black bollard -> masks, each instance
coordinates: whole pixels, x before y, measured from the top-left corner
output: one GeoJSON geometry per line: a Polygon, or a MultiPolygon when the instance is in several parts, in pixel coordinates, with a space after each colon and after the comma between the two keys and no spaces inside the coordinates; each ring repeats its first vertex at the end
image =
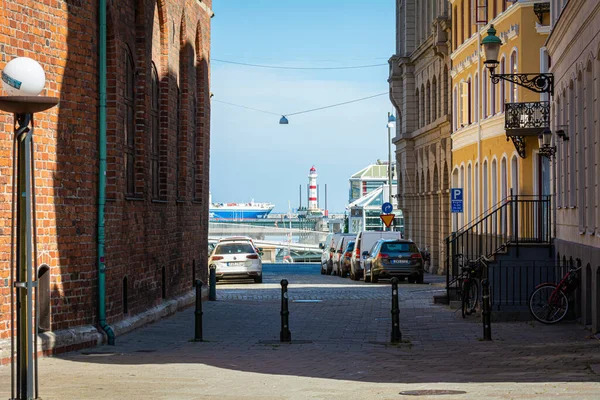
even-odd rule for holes
{"type": "Polygon", "coordinates": [[[492,340],[491,329],[491,315],[490,292],[490,285],[489,280],[483,278],[482,283],[482,311],[483,333],[483,340],[492,340]]]}
{"type": "Polygon", "coordinates": [[[391,281],[392,285],[392,308],[391,312],[392,316],[392,324],[391,343],[399,343],[401,340],[401,333],[399,323],[399,317],[400,311],[399,311],[398,288],[398,278],[394,277],[391,281]]]}
{"type": "Polygon", "coordinates": [[[282,289],[281,310],[280,314],[281,316],[281,323],[280,342],[291,342],[291,333],[289,329],[289,322],[288,299],[288,295],[287,290],[288,282],[286,279],[282,279],[281,282],[282,289]]]}
{"type": "Polygon", "coordinates": [[[212,301],[216,301],[216,268],[211,267],[209,273],[209,300],[212,301]]]}
{"type": "Polygon", "coordinates": [[[202,323],[202,314],[203,316],[202,305],[201,290],[203,285],[202,281],[198,279],[196,282],[196,297],[195,320],[195,330],[194,341],[203,341],[203,336],[202,332],[203,328],[202,323]]]}

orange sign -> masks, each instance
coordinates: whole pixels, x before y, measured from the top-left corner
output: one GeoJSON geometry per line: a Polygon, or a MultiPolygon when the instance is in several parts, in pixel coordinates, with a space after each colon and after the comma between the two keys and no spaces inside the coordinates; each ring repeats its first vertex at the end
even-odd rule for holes
{"type": "Polygon", "coordinates": [[[395,217],[395,214],[381,214],[380,217],[383,222],[384,222],[385,226],[389,228],[395,217]]]}

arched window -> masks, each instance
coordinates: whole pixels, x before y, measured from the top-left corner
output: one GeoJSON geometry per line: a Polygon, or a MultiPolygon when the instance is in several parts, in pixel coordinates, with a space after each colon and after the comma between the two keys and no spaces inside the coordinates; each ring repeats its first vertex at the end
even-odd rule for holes
{"type": "Polygon", "coordinates": [[[448,75],[448,67],[444,63],[443,78],[443,84],[440,89],[440,99],[443,105],[443,114],[445,115],[449,114],[448,106],[450,106],[449,91],[450,86],[448,75]]]}
{"type": "Polygon", "coordinates": [[[490,88],[490,116],[494,116],[496,113],[496,85],[491,82],[491,80],[489,80],[490,88]]]}
{"type": "Polygon", "coordinates": [[[473,0],[468,0],[468,4],[466,5],[467,9],[467,30],[468,34],[467,35],[467,39],[471,37],[472,33],[472,25],[471,10],[472,4],[471,4],[473,0]]]}
{"type": "Polygon", "coordinates": [[[488,163],[486,159],[483,164],[482,175],[482,212],[486,212],[489,207],[488,196],[488,163]]]}
{"type": "Polygon", "coordinates": [[[489,82],[487,68],[484,68],[483,74],[482,87],[483,92],[482,97],[482,117],[483,119],[487,118],[488,114],[488,100],[487,95],[488,91],[487,89],[489,82]]]}
{"type": "Polygon", "coordinates": [[[159,152],[160,138],[159,134],[160,130],[159,119],[159,105],[160,101],[159,84],[159,80],[156,67],[153,62],[151,65],[151,101],[150,124],[150,149],[151,171],[152,199],[159,199],[159,152]]]}
{"type": "Polygon", "coordinates": [[[422,83],[420,94],[421,92],[420,103],[420,112],[421,118],[420,123],[420,127],[423,127],[425,124],[426,115],[425,102],[426,93],[425,91],[425,87],[422,83]]]}
{"type": "Polygon", "coordinates": [[[430,123],[431,121],[431,88],[429,80],[427,83],[426,90],[425,111],[425,123],[426,125],[430,123]]]}
{"type": "MultiPolygon", "coordinates": [[[[451,25],[453,25],[454,39],[454,48],[456,49],[458,46],[458,25],[459,24],[455,23],[451,25]]],[[[456,5],[453,10],[453,16],[454,14],[453,21],[458,21],[458,14],[457,10],[458,8],[456,5]]]]}
{"type": "Polygon", "coordinates": [[[498,181],[497,166],[497,162],[495,159],[492,161],[491,170],[491,207],[495,206],[498,202],[498,181]]]}
{"type": "Polygon", "coordinates": [[[461,3],[462,12],[461,15],[461,21],[459,29],[460,29],[460,42],[461,46],[464,43],[465,39],[465,34],[464,36],[465,30],[465,24],[466,8],[466,4],[464,0],[462,0],[461,3]]]}
{"type": "Polygon", "coordinates": [[[133,59],[130,51],[127,47],[125,50],[125,76],[124,99],[125,112],[124,131],[125,138],[124,142],[125,162],[125,193],[127,197],[133,197],[135,193],[135,129],[135,69],[133,59]]]}
{"type": "Polygon", "coordinates": [[[467,216],[466,223],[470,223],[472,219],[472,208],[473,210],[472,203],[474,198],[472,191],[472,166],[470,162],[467,167],[467,175],[466,177],[467,181],[464,187],[464,194],[466,202],[466,208],[467,216]]]}
{"type": "MultiPolygon", "coordinates": [[[[505,109],[505,87],[506,83],[503,79],[500,82],[500,112],[503,112],[505,109]]],[[[505,74],[505,59],[506,58],[502,57],[500,63],[500,72],[501,74],[505,74]]]]}
{"type": "MultiPolygon", "coordinates": [[[[510,72],[511,74],[515,74],[518,72],[517,55],[516,51],[511,52],[510,61],[510,72]]],[[[510,82],[510,101],[514,103],[514,102],[518,102],[518,84],[517,86],[514,82],[510,82]]]]}
{"type": "Polygon", "coordinates": [[[457,109],[458,111],[457,105],[458,107],[457,100],[457,86],[455,86],[453,90],[453,100],[452,107],[453,125],[454,131],[458,131],[458,116],[457,109]]]}
{"type": "Polygon", "coordinates": [[[480,108],[479,99],[479,85],[478,74],[476,73],[474,77],[474,86],[473,95],[474,101],[472,105],[473,115],[474,113],[473,121],[477,122],[478,120],[479,122],[479,106],[480,108]]]}
{"type": "Polygon", "coordinates": [[[472,112],[472,103],[473,99],[472,92],[472,81],[470,76],[467,83],[467,94],[468,92],[467,101],[467,121],[469,125],[471,124],[473,120],[472,117],[473,113],[472,112]]]}
{"type": "Polygon", "coordinates": [[[438,100],[437,87],[436,77],[434,75],[432,82],[432,88],[431,92],[432,96],[432,104],[431,109],[432,117],[432,121],[434,121],[438,118],[439,112],[438,100]]]}
{"type": "Polygon", "coordinates": [[[193,199],[195,200],[199,199],[198,171],[198,120],[197,116],[198,112],[198,103],[197,98],[195,92],[192,101],[192,128],[191,126],[192,134],[192,152],[193,150],[192,159],[193,166],[192,173],[192,187],[193,199]]]}
{"type": "Polygon", "coordinates": [[[596,217],[595,202],[595,193],[596,185],[599,183],[598,178],[595,174],[595,167],[597,160],[595,145],[595,126],[594,109],[593,76],[592,63],[589,62],[584,73],[585,75],[585,130],[586,132],[585,137],[586,141],[585,146],[585,164],[587,178],[586,183],[586,205],[587,211],[586,222],[587,232],[592,235],[595,230],[595,221],[596,217]]]}
{"type": "Polygon", "coordinates": [[[516,155],[514,155],[511,160],[511,184],[512,194],[514,195],[518,195],[519,193],[519,182],[518,163],[518,159],[516,155]]]}
{"type": "Polygon", "coordinates": [[[420,106],[419,89],[417,88],[415,92],[416,107],[416,120],[415,127],[416,129],[420,128],[420,106]]]}

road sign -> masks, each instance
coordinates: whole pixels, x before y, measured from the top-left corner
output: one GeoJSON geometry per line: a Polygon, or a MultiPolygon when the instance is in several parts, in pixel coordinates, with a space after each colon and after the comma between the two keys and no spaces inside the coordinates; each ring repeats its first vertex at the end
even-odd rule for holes
{"type": "Polygon", "coordinates": [[[451,212],[454,213],[463,213],[463,188],[452,188],[450,189],[451,199],[451,212]]]}
{"type": "Polygon", "coordinates": [[[389,228],[395,217],[395,214],[381,214],[380,217],[383,222],[384,222],[385,226],[389,228]]]}
{"type": "Polygon", "coordinates": [[[387,202],[384,202],[382,206],[382,211],[384,214],[388,214],[392,213],[393,209],[393,205],[391,203],[387,202]]]}

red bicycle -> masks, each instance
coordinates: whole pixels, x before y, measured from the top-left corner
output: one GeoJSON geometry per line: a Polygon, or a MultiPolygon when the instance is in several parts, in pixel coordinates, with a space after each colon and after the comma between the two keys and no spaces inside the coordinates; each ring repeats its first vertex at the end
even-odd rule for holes
{"type": "Polygon", "coordinates": [[[566,316],[569,307],[568,296],[571,293],[578,287],[579,283],[578,272],[582,267],[571,268],[565,275],[558,284],[550,283],[544,283],[537,286],[529,298],[529,308],[531,313],[536,320],[545,324],[552,324],[560,322],[566,316]]]}

